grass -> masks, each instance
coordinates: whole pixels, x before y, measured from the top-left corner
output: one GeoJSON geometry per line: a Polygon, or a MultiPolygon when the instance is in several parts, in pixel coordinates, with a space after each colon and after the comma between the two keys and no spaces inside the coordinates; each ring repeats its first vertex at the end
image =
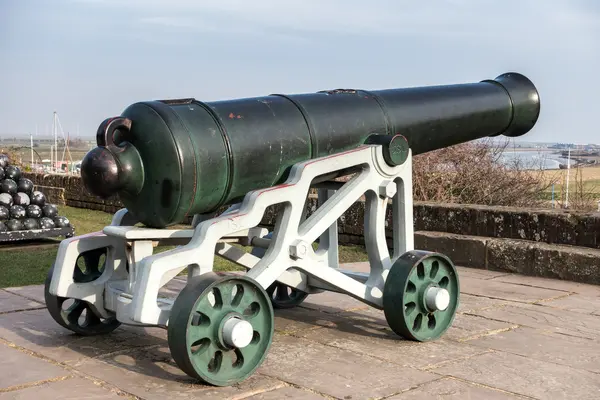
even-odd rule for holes
{"type": "MultiPolygon", "coordinates": [[[[574,199],[576,196],[588,198],[593,201],[595,199],[600,200],[600,166],[592,167],[574,168],[570,170],[569,196],[574,199]]],[[[546,170],[541,172],[543,177],[548,183],[554,182],[554,198],[559,201],[566,190],[566,184],[567,170],[546,170]]],[[[552,189],[550,186],[543,194],[543,200],[551,200],[552,196],[552,189]]]]}
{"type": "MultiPolygon", "coordinates": [[[[25,248],[21,250],[0,250],[0,288],[39,284],[43,283],[51,266],[55,262],[57,247],[49,248],[25,248]]],[[[93,232],[100,231],[111,222],[113,215],[108,213],[65,206],[59,206],[59,214],[68,217],[75,229],[77,235],[93,232]]],[[[340,246],[339,251],[340,263],[367,261],[367,256],[362,246],[340,246]]],[[[239,266],[216,255],[214,270],[222,271],[241,270],[239,266]]],[[[169,250],[173,246],[162,246],[155,248],[155,252],[161,252],[169,250]]],[[[251,247],[242,247],[246,251],[250,251],[251,247]]]]}

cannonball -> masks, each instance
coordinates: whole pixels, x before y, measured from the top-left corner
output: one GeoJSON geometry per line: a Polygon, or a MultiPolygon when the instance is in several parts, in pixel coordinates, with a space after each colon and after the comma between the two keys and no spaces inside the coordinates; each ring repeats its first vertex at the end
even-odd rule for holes
{"type": "Polygon", "coordinates": [[[6,193],[0,193],[0,205],[6,207],[6,208],[10,208],[13,204],[13,198],[10,194],[6,193]]]}
{"type": "Polygon", "coordinates": [[[28,206],[30,203],[30,199],[28,195],[24,193],[20,192],[19,192],[13,196],[13,204],[17,205],[28,206]]]}
{"type": "Polygon", "coordinates": [[[67,217],[63,216],[58,216],[54,218],[55,226],[58,228],[70,227],[70,222],[67,217]]]}
{"type": "Polygon", "coordinates": [[[23,229],[23,225],[21,220],[13,219],[11,219],[6,222],[6,225],[8,229],[8,231],[18,231],[23,229]]]}
{"type": "Polygon", "coordinates": [[[9,161],[8,156],[4,154],[0,154],[0,168],[4,168],[9,165],[9,161]]]}
{"type": "Polygon", "coordinates": [[[45,205],[46,199],[45,195],[42,192],[38,191],[33,191],[33,192],[30,197],[30,204],[33,204],[42,207],[45,205]]]}
{"type": "Polygon", "coordinates": [[[5,177],[5,175],[4,168],[0,166],[0,181],[2,181],[5,177]]]}
{"type": "Polygon", "coordinates": [[[55,227],[55,225],[54,221],[50,218],[46,217],[43,217],[38,220],[39,224],[39,227],[42,229],[50,229],[55,227]]]}
{"type": "Polygon", "coordinates": [[[33,218],[27,218],[23,220],[23,226],[25,230],[30,230],[39,229],[39,224],[37,219],[33,218]]]}
{"type": "Polygon", "coordinates": [[[53,219],[58,215],[58,210],[56,205],[47,203],[49,204],[45,204],[42,208],[44,216],[53,219]]]}
{"type": "Polygon", "coordinates": [[[18,187],[16,182],[12,179],[7,176],[5,179],[0,182],[0,192],[3,193],[7,193],[11,195],[13,195],[17,193],[17,191],[18,187]]]}
{"type": "Polygon", "coordinates": [[[20,180],[21,176],[21,172],[19,168],[18,167],[9,165],[10,166],[5,167],[5,179],[11,179],[16,182],[20,180]]]}
{"type": "Polygon", "coordinates": [[[5,224],[4,222],[0,221],[0,233],[6,232],[8,229],[5,224]]]}
{"type": "Polygon", "coordinates": [[[43,213],[42,209],[38,205],[32,204],[30,204],[26,209],[27,217],[30,218],[35,218],[37,219],[42,217],[43,213]]]}
{"type": "Polygon", "coordinates": [[[10,214],[10,218],[15,219],[25,219],[26,217],[26,210],[23,206],[19,205],[14,205],[10,208],[9,212],[10,214]]]}
{"type": "Polygon", "coordinates": [[[21,178],[17,183],[18,187],[18,192],[22,192],[28,195],[30,195],[33,191],[33,186],[34,186],[33,182],[29,179],[25,178],[21,178]]]}
{"type": "Polygon", "coordinates": [[[8,220],[10,216],[9,210],[10,209],[2,205],[0,205],[0,221],[7,220],[8,220]]]}

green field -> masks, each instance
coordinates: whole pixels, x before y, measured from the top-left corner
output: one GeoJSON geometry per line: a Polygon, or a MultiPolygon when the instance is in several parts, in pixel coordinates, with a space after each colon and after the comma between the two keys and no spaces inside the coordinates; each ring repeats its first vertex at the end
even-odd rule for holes
{"type": "MultiPolygon", "coordinates": [[[[30,285],[43,283],[48,271],[56,257],[57,247],[49,248],[25,248],[21,250],[4,250],[0,246],[0,288],[30,285]]],[[[112,218],[112,214],[99,211],[94,211],[64,206],[59,206],[59,215],[64,215],[70,220],[76,231],[76,235],[99,231],[109,224],[112,218]]],[[[363,247],[357,246],[340,246],[340,263],[366,261],[367,257],[363,247]]],[[[240,270],[240,267],[233,263],[215,256],[215,270],[240,270]]],[[[170,247],[158,247],[155,251],[165,251],[170,247]]],[[[251,248],[243,248],[248,252],[251,248]]]]}
{"type": "MultiPolygon", "coordinates": [[[[575,168],[571,169],[569,177],[569,198],[590,203],[590,206],[594,207],[597,200],[600,200],[600,167],[586,167],[584,168],[575,168]]],[[[559,200],[564,197],[566,190],[566,182],[567,170],[548,170],[543,172],[543,178],[549,185],[554,182],[554,196],[555,200],[559,200]]],[[[552,188],[548,187],[543,194],[543,200],[551,200],[552,196],[552,188]]]]}

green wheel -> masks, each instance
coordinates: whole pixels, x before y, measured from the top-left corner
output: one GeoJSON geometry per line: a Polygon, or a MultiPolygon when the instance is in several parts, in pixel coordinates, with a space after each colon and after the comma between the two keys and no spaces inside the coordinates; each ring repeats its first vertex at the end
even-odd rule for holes
{"type": "Polygon", "coordinates": [[[168,325],[168,341],[171,353],[179,368],[190,376],[214,386],[229,386],[245,380],[262,364],[270,348],[274,332],[274,316],[272,304],[266,291],[252,279],[244,276],[219,274],[212,272],[200,276],[189,282],[179,295],[173,305],[168,325]]]}
{"type": "MultiPolygon", "coordinates": [[[[44,296],[47,310],[55,321],[63,327],[83,336],[92,336],[110,333],[120,326],[120,322],[114,317],[106,318],[102,318],[93,305],[82,300],[60,297],[50,294],[49,287],[54,269],[52,265],[45,281],[45,285],[44,296]]],[[[103,273],[106,260],[106,248],[101,248],[81,253],[77,260],[73,276],[74,283],[86,283],[91,282],[99,278],[103,273]]]]}
{"type": "Polygon", "coordinates": [[[302,291],[284,284],[276,281],[272,285],[268,287],[266,291],[269,295],[274,308],[279,309],[293,308],[300,305],[307,297],[308,293],[302,291]]]}
{"type": "Polygon", "coordinates": [[[422,251],[410,251],[401,256],[391,268],[385,282],[383,297],[383,307],[386,320],[393,331],[404,338],[423,342],[438,339],[452,325],[459,302],[460,290],[458,275],[453,263],[445,256],[440,254],[422,251]]]}

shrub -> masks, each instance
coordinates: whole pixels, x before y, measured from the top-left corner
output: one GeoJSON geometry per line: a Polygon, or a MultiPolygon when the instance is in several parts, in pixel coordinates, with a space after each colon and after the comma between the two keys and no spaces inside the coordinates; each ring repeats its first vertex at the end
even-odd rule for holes
{"type": "Polygon", "coordinates": [[[545,178],[542,170],[533,170],[527,169],[517,161],[508,166],[500,161],[500,156],[508,144],[508,140],[503,146],[491,146],[491,141],[487,140],[464,143],[413,157],[413,192],[415,200],[437,202],[525,207],[539,207],[544,205],[543,193],[551,186],[553,181],[545,178]]]}

